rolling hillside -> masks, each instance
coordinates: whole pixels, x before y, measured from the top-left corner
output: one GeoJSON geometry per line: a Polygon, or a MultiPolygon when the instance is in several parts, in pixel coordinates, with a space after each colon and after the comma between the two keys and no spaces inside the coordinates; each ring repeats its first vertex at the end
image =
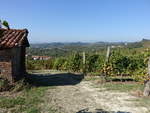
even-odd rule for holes
{"type": "Polygon", "coordinates": [[[150,40],[146,39],[144,39],[138,42],[104,42],[88,43],[79,42],[63,43],[58,42],[50,43],[45,43],[35,44],[31,44],[30,48],[27,50],[27,54],[36,55],[40,55],[53,56],[57,57],[58,56],[65,56],[72,53],[73,52],[84,52],[82,51],[93,53],[102,51],[106,51],[106,49],[109,45],[110,46],[113,48],[127,48],[134,49],[134,48],[142,50],[140,49],[145,48],[149,48],[150,46],[150,40]]]}

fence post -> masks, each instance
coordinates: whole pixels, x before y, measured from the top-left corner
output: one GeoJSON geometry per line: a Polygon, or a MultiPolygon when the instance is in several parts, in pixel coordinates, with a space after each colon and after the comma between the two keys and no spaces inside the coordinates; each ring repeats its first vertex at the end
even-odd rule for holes
{"type": "MultiPolygon", "coordinates": [[[[110,51],[110,46],[108,46],[107,49],[105,61],[105,67],[106,65],[105,69],[107,66],[108,61],[109,63],[110,51]]],[[[108,76],[107,77],[107,72],[104,74],[105,78],[106,80],[108,76]]]]}
{"type": "Polygon", "coordinates": [[[150,58],[149,56],[148,65],[148,71],[147,69],[148,72],[149,77],[150,75],[150,58]]]}
{"type": "Polygon", "coordinates": [[[86,72],[86,59],[85,52],[83,52],[83,73],[85,76],[86,72]]]}
{"type": "MultiPolygon", "coordinates": [[[[145,96],[150,96],[150,80],[146,80],[148,81],[145,81],[145,86],[143,94],[145,96]]],[[[148,64],[148,74],[150,78],[150,59],[149,57],[148,64]]]]}
{"type": "Polygon", "coordinates": [[[106,57],[105,62],[106,64],[109,60],[110,52],[110,46],[108,46],[107,49],[106,57]]]}

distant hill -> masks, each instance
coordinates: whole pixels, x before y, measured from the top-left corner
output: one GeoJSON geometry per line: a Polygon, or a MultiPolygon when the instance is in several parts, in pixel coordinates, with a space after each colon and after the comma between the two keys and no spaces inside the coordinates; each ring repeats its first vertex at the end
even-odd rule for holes
{"type": "Polygon", "coordinates": [[[148,48],[150,48],[150,40],[148,39],[144,39],[140,42],[142,43],[143,47],[148,48]]]}
{"type": "Polygon", "coordinates": [[[142,39],[141,41],[137,42],[128,43],[127,47],[130,48],[150,48],[150,40],[148,39],[142,39]]]}
{"type": "Polygon", "coordinates": [[[53,42],[55,43],[47,43],[33,44],[29,44],[31,45],[29,49],[27,49],[27,54],[36,55],[40,55],[55,56],[55,57],[58,56],[65,56],[72,53],[73,52],[83,52],[83,51],[92,53],[93,52],[102,51],[107,50],[105,49],[109,46],[117,47],[118,46],[120,47],[125,45],[125,43],[123,42],[101,42],[91,43],[79,42],[63,43],[57,42],[53,42]]]}
{"type": "Polygon", "coordinates": [[[83,46],[83,47],[88,46],[86,47],[90,46],[102,46],[100,47],[115,45],[123,45],[126,43],[124,42],[97,42],[93,43],[79,42],[69,42],[71,43],[67,42],[69,43],[58,42],[55,42],[51,43],[43,43],[35,44],[31,44],[31,48],[55,48],[73,46],[73,47],[76,46],[80,46],[78,47],[83,46]]]}
{"type": "Polygon", "coordinates": [[[144,39],[138,42],[100,42],[90,43],[78,42],[64,43],[60,42],[48,43],[32,44],[31,45],[29,49],[27,49],[27,54],[38,55],[39,55],[56,56],[54,57],[59,56],[65,56],[72,53],[73,52],[84,52],[82,51],[90,53],[94,52],[93,53],[97,52],[106,51],[106,49],[109,45],[110,46],[113,48],[132,48],[130,49],[135,48],[149,48],[150,46],[150,40],[146,39],[144,39]]]}

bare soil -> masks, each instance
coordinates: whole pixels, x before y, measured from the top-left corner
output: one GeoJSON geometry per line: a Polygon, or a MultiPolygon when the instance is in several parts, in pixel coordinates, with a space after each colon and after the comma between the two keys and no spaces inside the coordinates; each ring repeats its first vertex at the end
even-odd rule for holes
{"type": "MultiPolygon", "coordinates": [[[[56,88],[47,90],[44,99],[45,100],[43,104],[41,104],[42,112],[42,113],[46,113],[50,110],[48,109],[53,109],[54,113],[149,113],[148,109],[145,107],[140,106],[136,106],[137,104],[137,102],[131,100],[137,100],[135,99],[139,97],[136,97],[126,92],[119,92],[106,90],[106,89],[102,87],[100,88],[96,88],[95,84],[91,81],[85,81],[83,80],[76,84],[71,84],[63,83],[66,85],[57,85],[56,88]]],[[[78,80],[76,78],[68,79],[69,80],[68,82],[66,76],[61,75],[61,78],[63,78],[65,77],[65,79],[59,79],[60,80],[64,80],[64,82],[67,82],[72,83],[70,82],[76,83],[74,82],[78,80]]]]}
{"type": "MultiPolygon", "coordinates": [[[[129,92],[123,92],[108,90],[104,87],[103,88],[103,84],[96,84],[91,80],[85,81],[83,75],[67,73],[58,73],[48,74],[43,73],[45,74],[35,74],[31,75],[30,82],[34,85],[38,87],[46,87],[48,88],[44,96],[40,98],[43,100],[40,105],[37,106],[41,108],[41,109],[40,113],[150,113],[149,108],[149,106],[144,106],[140,105],[139,101],[135,101],[140,97],[135,96],[129,92]]],[[[0,92],[0,96],[3,95],[10,97],[8,96],[16,96],[16,94],[12,94],[5,92],[4,94],[0,92]]],[[[0,109],[0,113],[4,113],[4,109],[0,109]]],[[[10,110],[6,110],[5,109],[6,113],[10,113],[10,110]]]]}

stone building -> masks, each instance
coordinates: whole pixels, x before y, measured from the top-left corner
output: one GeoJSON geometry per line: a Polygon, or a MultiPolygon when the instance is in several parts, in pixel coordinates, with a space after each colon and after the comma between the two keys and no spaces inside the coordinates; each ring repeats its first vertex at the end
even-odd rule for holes
{"type": "Polygon", "coordinates": [[[26,47],[29,47],[29,43],[27,37],[28,33],[27,29],[20,30],[12,29],[4,29],[0,28],[0,77],[7,79],[11,82],[17,81],[18,80],[24,77],[26,72],[25,63],[25,59],[26,47]]]}

